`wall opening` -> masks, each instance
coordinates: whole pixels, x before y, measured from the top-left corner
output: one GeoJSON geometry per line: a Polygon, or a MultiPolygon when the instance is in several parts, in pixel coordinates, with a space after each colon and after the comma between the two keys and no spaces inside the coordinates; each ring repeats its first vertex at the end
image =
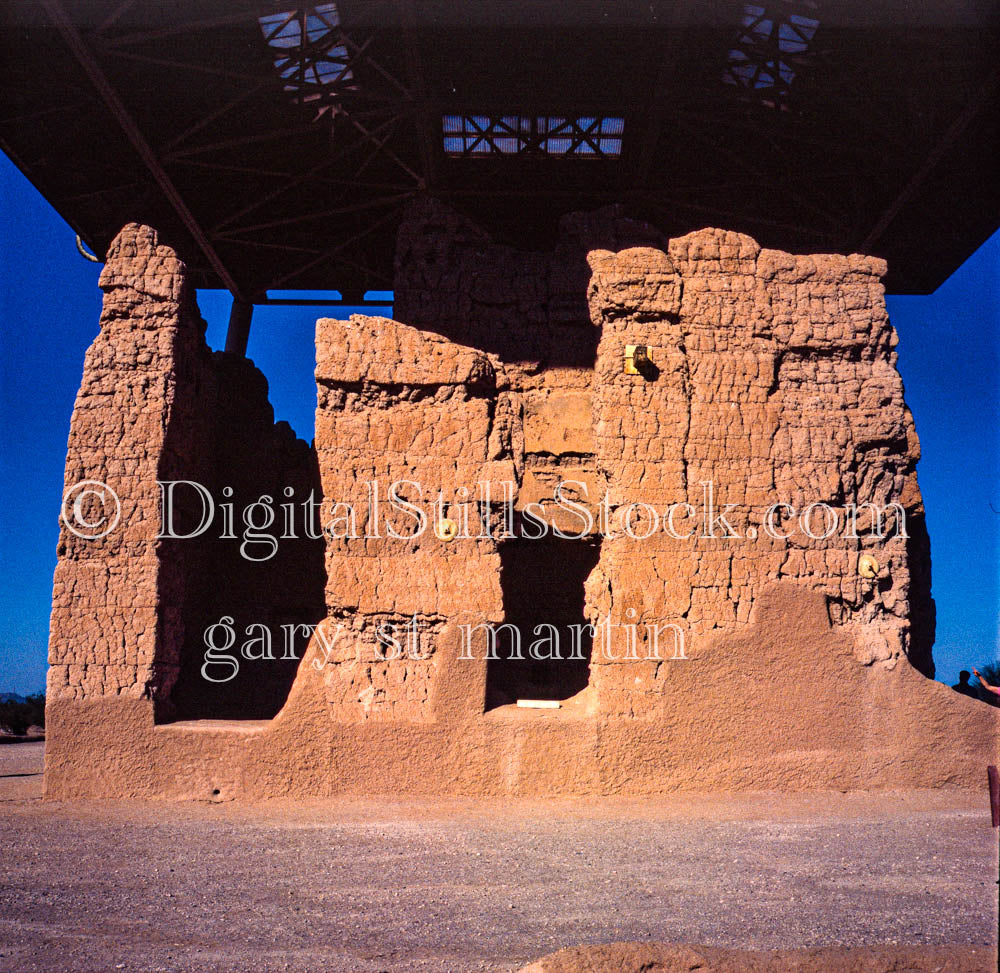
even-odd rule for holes
{"type": "Polygon", "coordinates": [[[519,538],[500,544],[502,586],[505,622],[517,629],[522,659],[516,658],[514,634],[508,631],[501,632],[497,640],[497,659],[487,660],[486,710],[514,703],[519,699],[565,700],[585,689],[589,679],[592,639],[586,629],[584,583],[598,562],[600,547],[599,541],[549,537],[537,540],[519,538]],[[550,655],[552,647],[558,646],[558,658],[533,659],[529,647],[540,638],[548,641],[538,649],[538,655],[550,655]]]}
{"type": "MultiPolygon", "coordinates": [[[[274,718],[286,701],[308,642],[309,630],[325,616],[324,540],[306,535],[302,498],[322,495],[315,452],[289,430],[267,439],[267,426],[240,436],[235,423],[226,425],[229,442],[243,440],[239,448],[228,453],[221,443],[218,454],[226,459],[208,480],[212,494],[221,498],[224,487],[232,487],[237,511],[266,494],[277,516],[273,527],[252,534],[276,538],[273,556],[267,540],[254,540],[245,546],[242,521],[236,520],[237,540],[223,538],[223,516],[218,511],[205,535],[185,540],[164,540],[163,552],[184,607],[176,619],[166,617],[164,637],[179,639],[179,674],[167,705],[158,706],[158,722],[207,719],[261,720],[274,718]],[[285,513],[277,503],[293,503],[292,536],[283,537],[285,513]],[[285,487],[292,490],[292,501],[286,500],[285,487]]],[[[180,495],[175,519],[182,534],[201,516],[200,500],[192,516],[184,516],[184,500],[191,501],[192,490],[180,495]]],[[[311,524],[314,535],[320,527],[318,516],[311,524]]]]}
{"type": "MultiPolygon", "coordinates": [[[[158,480],[176,483],[171,492],[171,536],[158,541],[160,607],[157,638],[162,648],[162,676],[153,699],[156,723],[200,719],[259,720],[274,718],[286,701],[308,639],[308,630],[325,616],[324,542],[318,531],[317,514],[304,505],[309,497],[323,498],[315,449],[284,421],[275,421],[269,380],[250,359],[205,347],[199,308],[191,306],[187,344],[176,352],[177,388],[158,469],[158,480]]],[[[282,401],[302,406],[292,414],[312,432],[316,385],[309,383],[310,407],[302,380],[312,369],[312,355],[305,352],[274,371],[279,386],[289,391],[282,401]]],[[[266,358],[273,353],[266,340],[261,343],[266,358]]],[[[296,310],[303,320],[314,312],[296,310]]],[[[215,310],[220,301],[206,301],[215,310]]]]}

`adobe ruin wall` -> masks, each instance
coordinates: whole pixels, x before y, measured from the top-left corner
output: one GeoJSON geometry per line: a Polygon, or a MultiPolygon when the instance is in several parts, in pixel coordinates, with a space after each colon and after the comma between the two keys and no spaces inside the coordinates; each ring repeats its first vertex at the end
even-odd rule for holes
{"type": "MultiPolygon", "coordinates": [[[[276,558],[264,564],[250,564],[233,545],[219,540],[217,524],[190,540],[157,538],[162,528],[160,482],[190,480],[204,485],[217,503],[223,503],[225,486],[238,497],[269,495],[279,498],[286,485],[302,496],[319,487],[314,457],[307,444],[296,439],[287,423],[275,424],[264,377],[246,358],[209,351],[204,338],[205,327],[182,263],[150,228],[131,224],[113,242],[99,282],[105,294],[99,333],[88,351],[70,428],[64,487],[90,480],[110,486],[121,501],[121,526],[104,537],[88,540],[62,525],[53,594],[47,696],[51,701],[122,697],[150,700],[159,719],[232,715],[273,716],[285,699],[297,665],[276,660],[270,686],[245,675],[215,686],[201,678],[205,628],[226,612],[240,624],[318,621],[322,614],[322,541],[300,540],[284,545],[276,558]]],[[[173,533],[197,531],[204,507],[199,495],[185,485],[174,488],[173,533]]],[[[96,506],[87,520],[111,514],[96,506]]]]}
{"type": "Polygon", "coordinates": [[[53,601],[47,794],[237,798],[391,791],[434,793],[647,793],[685,788],[934,786],[977,783],[983,763],[996,759],[996,712],[933,682],[929,547],[915,470],[920,451],[896,367],[896,337],[885,312],[881,260],[856,256],[794,256],[767,250],[741,234],[709,229],[670,242],[613,212],[566,218],[562,242],[549,254],[524,254],[498,244],[440,205],[423,204],[400,229],[394,320],[361,317],[317,323],[317,423],[313,451],[273,424],[263,377],[248,363],[208,352],[182,265],[148,228],[127,227],[108,253],[101,332],[89,353],[71,432],[66,481],[107,480],[123,497],[123,529],[95,544],[62,532],[53,601]],[[533,585],[542,605],[558,591],[566,546],[520,589],[511,580],[526,566],[498,536],[442,539],[431,528],[413,540],[366,536],[367,483],[401,480],[452,496],[479,483],[512,484],[517,518],[536,503],[552,524],[575,528],[547,498],[560,479],[584,483],[591,512],[606,490],[608,522],[575,543],[594,557],[575,576],[584,617],[627,625],[674,623],[685,633],[686,660],[605,658],[594,648],[578,691],[555,712],[527,712],[512,706],[518,687],[491,685],[497,668],[479,652],[462,660],[462,625],[505,621],[533,585]],[[327,539],[288,545],[271,569],[240,565],[235,544],[157,541],[160,478],[276,494],[320,485],[325,503],[352,503],[361,536],[327,539]],[[223,615],[326,621],[346,631],[333,650],[314,639],[274,720],[217,723],[170,718],[232,715],[189,703],[177,691],[201,672],[203,625],[223,615]],[[740,538],[668,535],[629,538],[621,521],[632,504],[704,506],[706,482],[740,538]],[[833,536],[768,536],[762,512],[780,500],[797,509],[821,502],[837,513],[842,528],[833,536]],[[374,654],[377,626],[415,618],[422,625],[422,657],[381,660],[374,654]],[[906,513],[887,517],[883,537],[861,516],[856,538],[843,535],[844,511],[867,502],[906,513]],[[653,366],[631,375],[624,368],[625,345],[647,345],[653,366]]]}

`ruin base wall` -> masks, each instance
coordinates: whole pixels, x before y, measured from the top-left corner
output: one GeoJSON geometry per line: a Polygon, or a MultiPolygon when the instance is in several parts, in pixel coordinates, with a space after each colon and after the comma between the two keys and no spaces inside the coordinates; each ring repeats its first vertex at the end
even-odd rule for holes
{"type": "Polygon", "coordinates": [[[473,716],[459,714],[444,688],[431,721],[333,722],[321,677],[300,680],[278,718],[258,724],[200,722],[154,725],[151,705],[140,700],[55,701],[47,713],[46,796],[51,799],[101,797],[223,801],[361,794],[487,796],[647,795],[680,791],[712,791],[983,787],[986,764],[997,762],[1000,713],[904,666],[890,672],[857,666],[852,638],[831,629],[823,597],[787,584],[763,595],[743,635],[720,638],[705,647],[702,666],[674,670],[676,707],[657,719],[578,717],[505,708],[473,716]]]}
{"type": "Polygon", "coordinates": [[[317,323],[317,432],[313,449],[273,422],[264,377],[248,362],[208,351],[182,263],[147,227],[127,227],[108,253],[101,332],[88,354],[70,435],[65,485],[92,478],[113,485],[122,499],[122,527],[95,542],[63,529],[54,589],[47,717],[47,797],[152,797],[217,800],[366,793],[481,795],[657,794],[669,791],[976,786],[998,756],[1000,712],[933,682],[929,549],[916,473],[919,446],[895,365],[896,336],[885,313],[881,261],[863,257],[798,257],[762,249],[749,237],[712,229],[669,242],[619,219],[569,219],[569,240],[548,256],[500,249],[452,213],[421,209],[401,231],[396,320],[361,318],[317,323]],[[534,503],[554,526],[565,514],[550,503],[552,485],[566,479],[589,486],[584,509],[607,493],[609,523],[581,538],[596,552],[579,597],[586,620],[624,625],[672,624],[685,632],[684,657],[605,658],[593,650],[582,689],[553,711],[517,708],[518,686],[498,687],[480,641],[466,659],[462,625],[502,624],[512,611],[506,546],[494,536],[449,540],[428,529],[417,541],[365,536],[286,542],[272,564],[249,564],[233,541],[161,539],[158,480],[198,480],[218,498],[226,485],[242,500],[314,490],[365,511],[365,483],[409,480],[450,497],[445,519],[461,518],[458,489],[509,483],[518,518],[534,503]],[[245,668],[241,682],[213,696],[204,677],[204,629],[225,615],[241,634],[246,623],[326,623],[345,631],[334,652],[315,635],[299,663],[245,668]],[[631,504],[703,506],[707,482],[717,511],[732,503],[739,537],[629,537],[623,520],[631,504]],[[836,510],[871,503],[888,510],[887,537],[861,521],[855,537],[770,536],[762,509],[777,501],[836,510]],[[420,658],[377,659],[377,626],[417,618],[426,638],[420,658]],[[627,345],[648,346],[652,367],[630,372],[623,360],[627,345]]]}

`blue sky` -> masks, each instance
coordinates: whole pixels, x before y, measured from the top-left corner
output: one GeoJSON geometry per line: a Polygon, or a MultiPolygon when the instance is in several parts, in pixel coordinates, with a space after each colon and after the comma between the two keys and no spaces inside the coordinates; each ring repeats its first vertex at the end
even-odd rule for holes
{"type": "MultiPolygon", "coordinates": [[[[5,157],[0,155],[0,408],[0,572],[0,691],[36,692],[44,687],[48,624],[68,424],[87,348],[97,331],[101,302],[97,281],[100,267],[77,254],[72,231],[5,157]]],[[[923,450],[918,472],[932,545],[933,589],[939,615],[934,653],[940,680],[955,682],[960,668],[983,664],[996,656],[1000,590],[1000,277],[1000,232],[984,244],[937,292],[927,297],[889,296],[888,307],[899,336],[899,365],[923,450]]],[[[287,420],[301,437],[312,440],[315,402],[313,329],[321,308],[256,308],[248,353],[268,377],[276,418],[287,420]]],[[[231,299],[225,292],[201,291],[198,297],[212,347],[222,347],[231,299]]]]}

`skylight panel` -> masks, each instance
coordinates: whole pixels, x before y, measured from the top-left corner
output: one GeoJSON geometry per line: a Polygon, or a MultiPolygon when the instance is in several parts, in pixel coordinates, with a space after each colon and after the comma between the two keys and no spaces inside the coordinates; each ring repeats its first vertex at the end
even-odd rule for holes
{"type": "Polygon", "coordinates": [[[454,115],[442,116],[443,149],[448,156],[477,157],[499,155],[541,155],[592,158],[617,158],[621,155],[624,119],[616,116],[598,116],[570,117],[566,116],[470,115],[454,115]]]}
{"type": "Polygon", "coordinates": [[[777,1],[765,5],[748,3],[744,5],[736,45],[729,51],[722,81],[762,96],[759,101],[772,107],[784,107],[784,101],[795,78],[814,56],[812,43],[820,21],[808,14],[815,13],[816,5],[808,0],[800,0],[794,3],[777,1]]]}
{"type": "Polygon", "coordinates": [[[341,36],[339,12],[335,3],[326,3],[259,17],[259,22],[265,41],[272,50],[275,70],[285,82],[284,89],[297,103],[319,102],[322,106],[320,112],[325,111],[342,90],[356,90],[348,49],[341,36]]]}

